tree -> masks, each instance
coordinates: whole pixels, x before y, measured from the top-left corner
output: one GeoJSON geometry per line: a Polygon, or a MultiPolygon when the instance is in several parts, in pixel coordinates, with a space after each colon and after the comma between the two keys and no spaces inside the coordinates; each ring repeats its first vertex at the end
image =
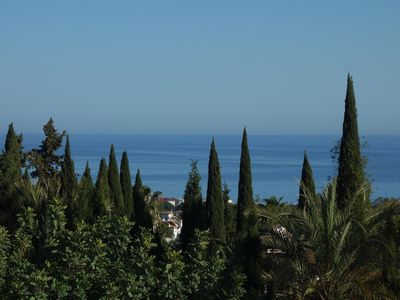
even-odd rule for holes
{"type": "Polygon", "coordinates": [[[142,187],[144,197],[146,218],[148,221],[148,226],[153,228],[154,231],[158,225],[162,222],[160,215],[160,211],[161,205],[160,199],[162,196],[162,192],[158,191],[153,192],[149,186],[145,185],[143,185],[143,189],[142,187]]]}
{"type": "Polygon", "coordinates": [[[124,151],[122,155],[121,162],[120,178],[123,197],[124,199],[124,206],[125,214],[130,218],[132,218],[134,213],[133,208],[133,203],[132,186],[130,170],[129,164],[128,155],[126,151],[124,151]]]}
{"type": "Polygon", "coordinates": [[[30,166],[35,169],[31,172],[31,176],[38,179],[39,184],[45,189],[49,197],[50,198],[58,194],[60,186],[60,182],[59,178],[60,172],[60,168],[62,160],[62,156],[57,154],[58,149],[61,147],[63,139],[66,133],[65,132],[59,133],[55,127],[52,118],[42,127],[46,138],[42,142],[39,148],[33,149],[27,154],[30,162],[30,166]]]}
{"type": "Polygon", "coordinates": [[[21,148],[22,137],[17,136],[15,132],[12,124],[10,124],[5,141],[5,149],[0,158],[0,224],[11,230],[14,230],[17,223],[17,216],[23,204],[23,200],[22,195],[17,188],[17,184],[21,182],[22,177],[21,172],[22,165],[21,148]]]}
{"type": "Polygon", "coordinates": [[[109,188],[110,186],[110,198],[113,204],[113,211],[115,215],[122,215],[124,212],[124,199],[121,186],[119,175],[118,166],[116,161],[114,145],[111,145],[109,157],[108,178],[109,188]]]}
{"type": "Polygon", "coordinates": [[[240,169],[238,191],[237,222],[236,233],[237,231],[236,252],[237,265],[242,269],[247,278],[246,285],[246,298],[260,297],[263,292],[264,287],[262,277],[262,256],[261,241],[259,237],[253,197],[252,182],[250,154],[249,153],[246,128],[244,127],[241,148],[241,152],[240,169]]]}
{"type": "Polygon", "coordinates": [[[80,181],[78,191],[78,195],[77,199],[73,203],[73,210],[74,220],[78,222],[82,220],[86,221],[90,219],[92,215],[92,207],[94,199],[94,187],[91,175],[91,171],[89,165],[87,161],[85,169],[80,181]]]}
{"type": "Polygon", "coordinates": [[[61,195],[63,196],[67,206],[66,215],[69,224],[73,223],[72,217],[73,219],[73,202],[75,202],[77,195],[78,184],[77,179],[75,174],[74,163],[71,157],[71,154],[69,137],[67,134],[66,139],[65,152],[63,161],[61,167],[61,195]]]}
{"type": "Polygon", "coordinates": [[[192,161],[191,166],[191,171],[189,172],[188,179],[185,190],[184,195],[184,200],[182,210],[182,227],[180,237],[182,248],[184,250],[186,250],[190,242],[194,239],[195,229],[200,229],[202,221],[202,195],[200,181],[202,180],[197,167],[197,161],[192,161]]]}
{"type": "Polygon", "coordinates": [[[231,247],[235,246],[234,245],[235,238],[236,234],[236,206],[231,200],[229,195],[230,191],[228,185],[224,182],[223,189],[224,211],[224,218],[226,234],[227,245],[231,247]]]}
{"type": "Polygon", "coordinates": [[[311,199],[314,199],[316,196],[315,184],[314,181],[312,169],[308,159],[307,154],[308,153],[304,152],[304,156],[303,163],[301,179],[299,190],[299,192],[298,207],[302,210],[306,210],[307,206],[308,206],[307,202],[311,199]]]}
{"type": "Polygon", "coordinates": [[[236,231],[238,236],[244,236],[248,233],[249,229],[249,211],[254,208],[253,192],[252,185],[251,164],[249,151],[248,147],[247,136],[247,132],[245,127],[243,131],[241,150],[240,169],[238,190],[237,213],[237,227],[236,231]]]}
{"type": "Polygon", "coordinates": [[[206,206],[206,211],[207,227],[210,231],[211,240],[210,247],[211,254],[215,254],[220,245],[226,243],[226,236],[224,220],[224,203],[222,195],[221,177],[217,151],[216,150],[214,138],[213,137],[210,150],[208,170],[208,175],[207,194],[205,206],[206,206]]]}
{"type": "Polygon", "coordinates": [[[150,228],[152,227],[152,223],[151,218],[148,214],[146,207],[144,191],[140,174],[140,170],[138,168],[135,180],[135,184],[133,188],[133,198],[135,218],[134,219],[137,225],[143,227],[150,228]]]}
{"type": "Polygon", "coordinates": [[[347,82],[347,87],[345,103],[345,109],[343,125],[343,132],[340,145],[340,150],[338,164],[337,191],[337,206],[342,210],[354,204],[354,208],[357,212],[359,218],[363,213],[366,203],[365,199],[366,193],[360,192],[360,189],[364,187],[365,183],[365,179],[363,162],[360,150],[360,146],[358,130],[357,115],[356,102],[353,85],[352,77],[348,73],[347,82]]]}
{"type": "Polygon", "coordinates": [[[94,217],[101,216],[106,216],[104,215],[110,216],[113,209],[113,205],[112,201],[110,197],[110,189],[108,183],[108,179],[107,172],[108,174],[107,166],[106,162],[104,158],[102,158],[100,163],[99,170],[95,187],[95,199],[93,205],[93,213],[94,217]]]}
{"type": "Polygon", "coordinates": [[[280,214],[272,213],[265,209],[260,215],[260,221],[263,226],[262,235],[265,249],[270,249],[270,258],[274,260],[275,266],[271,269],[266,271],[266,277],[278,284],[276,287],[283,298],[298,299],[356,299],[395,298],[395,293],[391,293],[385,286],[384,269],[383,261],[389,261],[392,266],[396,259],[388,245],[388,236],[383,234],[382,227],[393,217],[400,215],[400,204],[396,203],[378,208],[374,211],[367,211],[366,221],[362,224],[354,219],[353,212],[349,207],[341,210],[336,207],[336,182],[332,182],[324,191],[319,200],[310,202],[306,215],[301,210],[289,208],[280,214]],[[271,250],[276,249],[275,255],[271,250]]]}
{"type": "MultiPolygon", "coordinates": [[[[189,290],[189,299],[236,299],[231,293],[233,288],[226,292],[223,280],[223,273],[226,267],[226,258],[222,255],[209,255],[209,250],[212,239],[209,231],[201,231],[196,229],[193,238],[189,244],[186,251],[186,274],[185,278],[187,282],[186,285],[189,290]]],[[[235,282],[237,285],[239,293],[243,294],[241,282],[235,282]]]]}

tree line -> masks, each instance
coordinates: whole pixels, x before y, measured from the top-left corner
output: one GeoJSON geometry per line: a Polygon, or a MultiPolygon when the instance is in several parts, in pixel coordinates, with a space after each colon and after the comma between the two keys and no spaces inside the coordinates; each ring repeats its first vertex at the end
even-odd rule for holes
{"type": "Polygon", "coordinates": [[[210,147],[206,195],[204,202],[201,187],[201,180],[196,161],[192,162],[183,196],[182,217],[183,226],[179,238],[169,244],[165,239],[170,233],[164,223],[160,222],[157,194],[143,184],[138,169],[133,185],[127,152],[123,152],[119,166],[116,158],[114,146],[110,147],[109,158],[100,160],[96,181],[93,181],[88,162],[79,180],[75,172],[68,135],[56,129],[51,118],[43,127],[45,137],[38,148],[24,151],[22,134],[17,134],[10,123],[0,161],[0,293],[7,299],[24,298],[120,299],[366,299],[390,299],[400,296],[400,206],[396,200],[386,200],[372,206],[370,198],[371,186],[365,173],[365,165],[360,148],[355,97],[352,77],[348,74],[342,135],[337,163],[337,175],[320,194],[315,188],[312,167],[305,151],[297,205],[283,203],[274,197],[267,199],[263,203],[255,201],[252,186],[251,160],[246,127],[242,136],[237,203],[230,203],[229,187],[222,182],[216,142],[213,137],[210,147]],[[59,154],[65,138],[64,154],[59,154]]]}

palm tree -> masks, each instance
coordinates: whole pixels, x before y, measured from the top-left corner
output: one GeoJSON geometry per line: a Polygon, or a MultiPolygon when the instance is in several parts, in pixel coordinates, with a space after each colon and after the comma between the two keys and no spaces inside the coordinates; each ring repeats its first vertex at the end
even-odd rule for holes
{"type": "Polygon", "coordinates": [[[272,290],[277,290],[276,297],[303,299],[367,299],[377,297],[387,297],[394,296],[385,284],[382,267],[382,263],[389,259],[393,263],[394,257],[388,246],[388,241],[381,231],[383,224],[393,216],[400,214],[400,205],[395,203],[390,205],[366,211],[366,216],[362,223],[354,217],[351,207],[341,211],[336,208],[336,182],[332,182],[321,195],[309,200],[309,211],[303,211],[293,207],[288,207],[286,211],[274,215],[264,208],[259,214],[263,232],[263,243],[267,250],[267,259],[270,263],[270,269],[265,272],[264,278],[273,285],[272,290]],[[288,276],[282,275],[283,269],[288,276]]]}
{"type": "Polygon", "coordinates": [[[153,231],[155,231],[157,227],[161,224],[160,211],[160,198],[163,194],[159,191],[152,192],[151,188],[145,185],[144,188],[144,192],[146,207],[146,212],[148,216],[152,221],[153,227],[153,231]]]}

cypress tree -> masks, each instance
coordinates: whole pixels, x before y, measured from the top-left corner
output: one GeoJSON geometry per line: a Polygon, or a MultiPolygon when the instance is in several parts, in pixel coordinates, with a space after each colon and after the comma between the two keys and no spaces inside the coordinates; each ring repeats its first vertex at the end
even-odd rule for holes
{"type": "Polygon", "coordinates": [[[67,205],[66,216],[70,225],[74,221],[72,220],[73,216],[73,202],[76,200],[78,185],[77,179],[75,174],[74,163],[71,157],[71,154],[69,137],[67,134],[66,139],[65,152],[63,161],[61,167],[61,193],[65,200],[67,205]]]}
{"type": "Polygon", "coordinates": [[[312,169],[308,159],[307,154],[308,153],[304,152],[304,156],[303,163],[301,179],[299,190],[299,192],[298,207],[302,210],[306,210],[307,206],[308,206],[307,203],[309,199],[314,199],[316,195],[315,184],[314,182],[312,169]]]}
{"type": "Polygon", "coordinates": [[[108,178],[107,173],[108,173],[106,161],[103,157],[100,163],[99,170],[95,187],[95,199],[93,203],[93,217],[108,215],[106,216],[110,216],[113,208],[113,204],[110,198],[110,191],[108,183],[108,178]]]}
{"type": "Polygon", "coordinates": [[[237,218],[237,225],[236,229],[237,237],[236,252],[237,265],[241,267],[243,272],[247,276],[246,288],[247,292],[246,299],[261,297],[264,287],[262,279],[263,262],[261,241],[258,232],[256,216],[254,212],[254,205],[252,185],[251,164],[248,146],[246,128],[244,128],[242,137],[241,152],[240,169],[238,191],[237,218]]]}
{"type": "Polygon", "coordinates": [[[338,162],[338,172],[336,193],[337,195],[337,204],[340,210],[350,206],[355,200],[355,208],[360,214],[363,209],[364,195],[358,193],[363,186],[365,179],[358,132],[357,113],[355,96],[352,77],[348,73],[347,82],[347,87],[345,103],[345,109],[343,125],[343,131],[340,146],[340,150],[338,162]]]}
{"type": "Polygon", "coordinates": [[[22,137],[18,137],[15,132],[12,124],[10,123],[5,141],[5,149],[2,154],[0,160],[0,225],[2,225],[13,231],[16,227],[17,223],[17,215],[21,209],[23,200],[22,195],[16,187],[21,181],[22,177],[21,172],[22,163],[21,152],[21,147],[22,137]]]}
{"type": "Polygon", "coordinates": [[[197,167],[197,161],[192,161],[191,166],[191,171],[189,172],[188,179],[185,190],[184,195],[184,199],[182,211],[182,223],[183,223],[180,236],[181,241],[182,249],[187,250],[190,243],[193,239],[195,234],[195,229],[200,229],[202,224],[202,195],[200,181],[202,180],[197,167]]]}
{"type": "Polygon", "coordinates": [[[122,155],[121,162],[120,178],[123,197],[124,199],[124,208],[125,214],[130,218],[134,217],[133,216],[133,201],[132,186],[130,170],[129,165],[128,155],[126,151],[124,151],[122,155]]]}
{"type": "Polygon", "coordinates": [[[208,179],[206,203],[206,210],[207,226],[210,230],[211,240],[210,247],[211,253],[215,253],[218,248],[218,244],[225,244],[226,240],[226,236],[224,220],[224,203],[223,199],[222,192],[220,169],[214,138],[213,137],[210,150],[208,170],[208,179]]]}
{"type": "Polygon", "coordinates": [[[108,180],[109,185],[110,189],[110,198],[113,204],[113,211],[115,215],[122,215],[125,209],[124,206],[124,199],[121,186],[119,175],[118,167],[115,155],[114,145],[111,146],[109,157],[108,180]]]}
{"type": "Polygon", "coordinates": [[[82,221],[80,220],[86,221],[90,220],[92,216],[92,209],[94,193],[94,187],[91,175],[91,171],[89,166],[89,162],[87,162],[84,172],[80,180],[79,187],[79,191],[77,199],[74,203],[73,207],[74,217],[75,221],[82,221]]]}
{"type": "Polygon", "coordinates": [[[247,136],[247,132],[245,127],[243,131],[241,150],[240,169],[238,191],[237,214],[237,226],[236,231],[239,236],[244,236],[248,233],[249,229],[249,218],[245,213],[254,208],[252,183],[251,166],[250,156],[248,147],[247,136]]]}
{"type": "Polygon", "coordinates": [[[133,197],[135,221],[138,226],[150,228],[152,227],[152,221],[146,209],[146,207],[144,191],[140,174],[140,170],[138,168],[135,180],[135,184],[133,188],[133,197]]]}

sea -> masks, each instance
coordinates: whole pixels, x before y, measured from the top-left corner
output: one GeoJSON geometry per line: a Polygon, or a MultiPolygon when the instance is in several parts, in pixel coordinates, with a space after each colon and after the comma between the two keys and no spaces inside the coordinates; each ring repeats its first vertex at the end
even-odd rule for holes
{"type": "MultiPolygon", "coordinates": [[[[82,174],[87,160],[92,170],[92,178],[96,178],[101,157],[108,159],[110,145],[114,144],[119,162],[123,151],[127,151],[133,180],[137,169],[140,169],[143,183],[149,186],[154,191],[161,191],[163,196],[181,198],[183,195],[192,159],[196,160],[200,171],[203,197],[206,197],[208,156],[212,137],[208,135],[127,135],[93,134],[70,134],[71,150],[77,175],[82,174]]],[[[273,196],[282,197],[284,202],[293,203],[297,202],[304,151],[307,151],[318,190],[322,191],[331,178],[337,174],[337,160],[332,155],[332,150],[340,139],[340,135],[248,135],[248,141],[251,158],[252,173],[254,196],[260,199],[273,196]]],[[[371,135],[361,138],[363,155],[368,159],[366,170],[373,187],[373,198],[382,197],[400,197],[400,136],[371,135]]],[[[232,200],[236,201],[238,184],[241,142],[241,135],[216,135],[215,140],[221,169],[222,179],[229,187],[232,200]]],[[[44,136],[39,134],[26,134],[24,138],[24,151],[37,148],[44,136]]],[[[4,142],[4,134],[0,138],[4,142]]]]}

